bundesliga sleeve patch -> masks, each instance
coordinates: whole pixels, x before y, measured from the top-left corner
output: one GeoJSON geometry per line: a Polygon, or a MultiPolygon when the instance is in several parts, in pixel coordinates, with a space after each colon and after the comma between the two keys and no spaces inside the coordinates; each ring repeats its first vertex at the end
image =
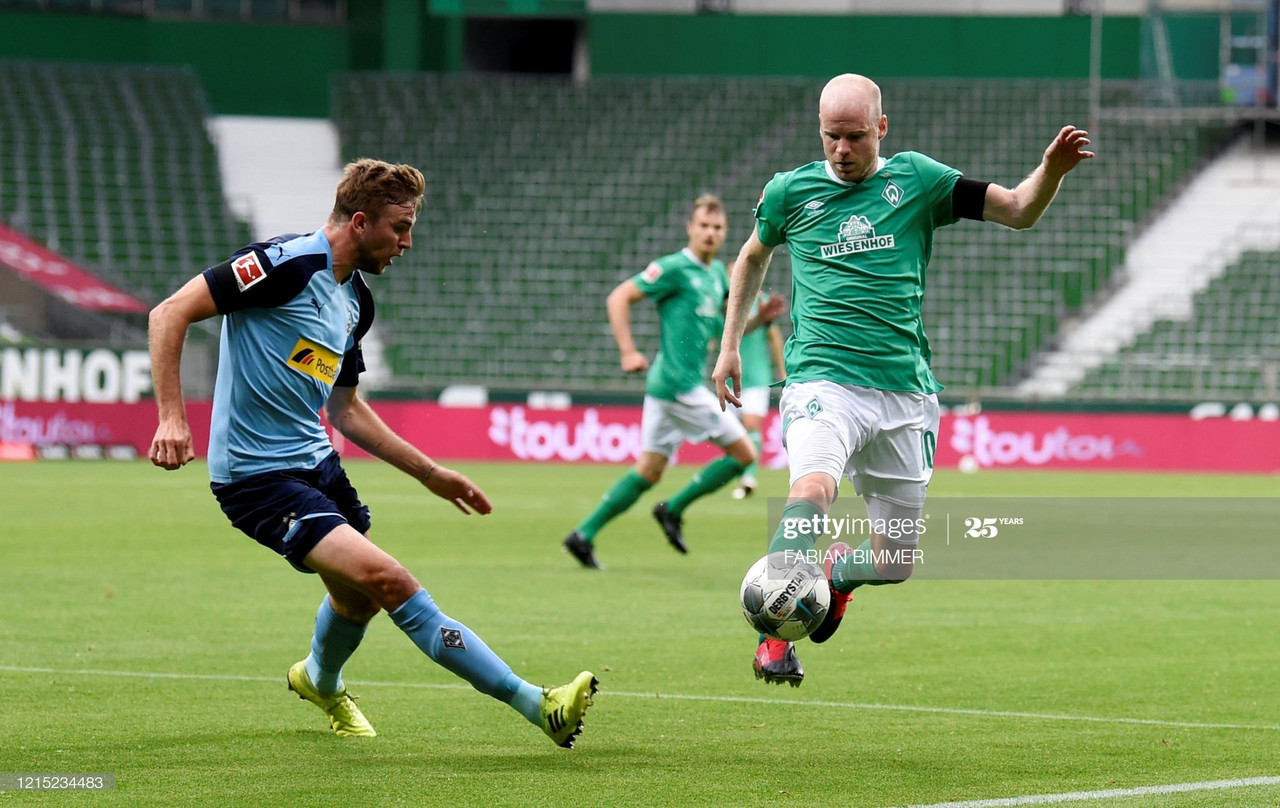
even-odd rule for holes
{"type": "Polygon", "coordinates": [[[657,264],[650,264],[644,271],[642,274],[642,278],[647,282],[651,284],[657,281],[663,273],[662,267],[657,264]]]}
{"type": "Polygon", "coordinates": [[[251,251],[231,262],[231,267],[239,290],[243,292],[265,278],[267,274],[255,252],[251,251]]]}

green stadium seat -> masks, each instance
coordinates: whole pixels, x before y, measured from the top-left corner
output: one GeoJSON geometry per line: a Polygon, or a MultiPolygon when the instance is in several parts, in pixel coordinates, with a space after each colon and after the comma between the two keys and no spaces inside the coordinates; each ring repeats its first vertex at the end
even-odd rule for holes
{"type": "MultiPolygon", "coordinates": [[[[726,260],[745,237],[758,192],[772,174],[821,157],[814,121],[819,85],[808,79],[673,78],[568,80],[542,77],[349,73],[333,80],[332,107],[345,158],[373,154],[418,165],[428,178],[427,204],[419,219],[418,246],[388,283],[404,305],[385,307],[384,333],[395,376],[406,384],[480,383],[499,388],[638,392],[643,379],[621,375],[603,309],[606,293],[653,258],[681,247],[688,205],[700,191],[715,191],[725,200],[731,221],[726,260]],[[731,131],[735,142],[727,153],[721,135],[731,131]]],[[[938,377],[956,393],[1011,384],[1055,337],[1060,319],[1083,308],[1122,262],[1129,235],[1148,211],[1187,178],[1223,134],[1218,128],[1110,124],[1096,141],[1108,158],[1108,171],[1081,171],[1065,185],[1043,225],[1026,233],[963,222],[938,235],[930,270],[925,315],[938,377]]],[[[891,125],[885,152],[915,149],[963,169],[967,175],[1012,186],[1038,161],[1056,122],[1088,119],[1088,86],[1079,81],[913,80],[883,81],[891,125]]],[[[633,328],[646,351],[656,346],[657,322],[650,306],[633,309],[633,328]]],[[[789,291],[789,257],[780,249],[766,281],[773,290],[789,291]]],[[[1136,95],[1137,88],[1108,85],[1109,94],[1136,95]]]]}

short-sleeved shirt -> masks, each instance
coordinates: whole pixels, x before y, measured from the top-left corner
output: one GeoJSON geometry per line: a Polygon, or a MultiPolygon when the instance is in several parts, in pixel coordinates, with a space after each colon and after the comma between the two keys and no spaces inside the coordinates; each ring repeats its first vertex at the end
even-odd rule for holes
{"type": "Polygon", "coordinates": [[[728,277],[724,263],[717,259],[705,265],[687,248],[679,252],[662,257],[631,279],[644,294],[656,302],[661,328],[660,349],[649,370],[646,381],[646,395],[674,402],[679,394],[704,385],[708,358],[708,344],[721,322],[728,289],[728,277]]]}
{"type": "Polygon", "coordinates": [[[244,247],[226,261],[202,273],[223,319],[210,431],[209,470],[212,482],[227,483],[268,471],[315,468],[333,449],[318,415],[334,386],[355,386],[364,367],[359,342],[374,320],[373,298],[359,270],[340,285],[334,277],[330,242],[321,230],[305,236],[288,235],[244,247]]]}
{"type": "MultiPolygon", "coordinates": [[[[743,389],[771,386],[774,382],[773,361],[768,340],[769,324],[762,324],[756,330],[745,333],[741,339],[739,350],[742,372],[742,385],[743,389]]],[[[753,318],[758,312],[760,301],[769,299],[767,295],[754,301],[748,316],[753,318]]]]}
{"type": "Polygon", "coordinates": [[[873,175],[857,185],[838,179],[824,160],[776,175],[765,188],[756,210],[758,238],[768,247],[788,243],[792,262],[793,284],[791,307],[794,332],[784,349],[788,383],[822,380],[894,391],[934,393],[942,389],[930,370],[930,347],[922,325],[921,308],[935,229],[955,222],[951,196],[960,172],[919,153],[905,151],[883,161],[873,175]]]}

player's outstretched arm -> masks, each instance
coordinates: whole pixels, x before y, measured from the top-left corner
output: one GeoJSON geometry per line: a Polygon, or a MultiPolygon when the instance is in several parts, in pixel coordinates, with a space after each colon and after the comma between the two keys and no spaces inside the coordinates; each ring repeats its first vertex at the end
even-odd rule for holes
{"type": "Polygon", "coordinates": [[[362,449],[416,479],[434,494],[453,503],[462,513],[469,514],[473,511],[482,514],[489,514],[493,507],[484,492],[464,475],[437,463],[393,431],[357,393],[355,387],[334,387],[326,404],[326,413],[330,422],[343,436],[362,449]]]}
{"type": "Polygon", "coordinates": [[[180,376],[180,362],[184,339],[191,324],[212,317],[217,311],[212,295],[204,278],[198,275],[153,309],[149,314],[148,335],[154,390],[158,411],[158,426],[149,451],[149,458],[153,464],[167,470],[175,470],[195,458],[192,435],[186,415],[180,376]]]}
{"type": "Polygon", "coordinates": [[[1064,176],[1084,160],[1094,157],[1094,153],[1086,149],[1090,144],[1087,131],[1069,125],[1063,127],[1045,151],[1041,163],[1031,174],[1012,190],[993,184],[987,186],[983,214],[984,219],[1016,229],[1025,229],[1033,226],[1049,206],[1057,192],[1064,176]]]}
{"type": "Polygon", "coordinates": [[[630,307],[643,298],[644,294],[634,281],[629,279],[619,284],[607,297],[606,306],[610,326],[620,351],[621,368],[628,373],[648,371],[649,361],[638,349],[634,341],[630,323],[630,307]]]}
{"type": "Polygon", "coordinates": [[[729,297],[726,308],[724,328],[719,356],[712,376],[721,408],[725,410],[729,402],[741,408],[741,402],[737,394],[741,392],[741,373],[740,342],[747,325],[751,304],[758,296],[774,249],[763,244],[753,230],[740,252],[731,272],[729,297]]]}

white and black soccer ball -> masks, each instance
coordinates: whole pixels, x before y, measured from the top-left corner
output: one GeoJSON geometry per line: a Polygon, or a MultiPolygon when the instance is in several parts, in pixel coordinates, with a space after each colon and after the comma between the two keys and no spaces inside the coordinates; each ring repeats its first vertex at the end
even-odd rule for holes
{"type": "Polygon", "coordinates": [[[748,622],[760,633],[775,639],[795,641],[806,637],[821,624],[830,606],[830,591],[821,567],[794,551],[777,551],[761,558],[749,569],[743,581],[740,596],[741,607],[748,622]]]}

